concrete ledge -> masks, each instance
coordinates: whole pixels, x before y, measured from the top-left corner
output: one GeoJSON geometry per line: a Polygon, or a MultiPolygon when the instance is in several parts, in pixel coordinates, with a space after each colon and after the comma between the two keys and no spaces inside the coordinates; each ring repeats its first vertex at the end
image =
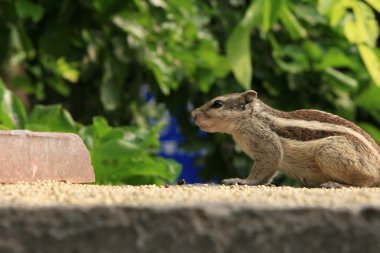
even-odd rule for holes
{"type": "Polygon", "coordinates": [[[319,209],[277,210],[259,210],[250,208],[234,209],[224,206],[201,208],[144,208],[113,206],[108,207],[72,208],[51,207],[47,208],[0,208],[0,252],[138,252],[161,252],[165,253],[176,252],[360,252],[378,252],[380,245],[380,209],[365,209],[357,213],[346,211],[319,209]]]}
{"type": "Polygon", "coordinates": [[[152,186],[134,187],[129,186],[121,187],[44,183],[36,184],[0,185],[0,202],[3,203],[0,209],[0,252],[164,252],[348,252],[378,252],[380,245],[380,207],[377,201],[380,189],[359,189],[351,188],[335,190],[323,189],[298,189],[286,187],[200,186],[172,186],[168,188],[152,186]],[[309,202],[321,198],[321,202],[309,202]]]}

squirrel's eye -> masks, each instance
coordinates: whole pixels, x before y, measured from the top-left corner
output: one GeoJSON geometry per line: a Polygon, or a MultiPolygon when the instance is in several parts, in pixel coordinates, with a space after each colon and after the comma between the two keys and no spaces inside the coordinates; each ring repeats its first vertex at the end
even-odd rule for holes
{"type": "Polygon", "coordinates": [[[219,100],[218,100],[214,101],[214,102],[211,107],[214,108],[219,108],[223,106],[223,101],[219,100]]]}

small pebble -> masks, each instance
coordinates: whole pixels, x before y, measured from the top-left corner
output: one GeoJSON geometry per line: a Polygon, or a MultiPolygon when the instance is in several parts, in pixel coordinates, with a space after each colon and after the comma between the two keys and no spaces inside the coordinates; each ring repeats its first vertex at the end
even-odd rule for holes
{"type": "Polygon", "coordinates": [[[177,185],[182,185],[186,184],[185,179],[180,179],[182,180],[177,181],[177,185]]]}

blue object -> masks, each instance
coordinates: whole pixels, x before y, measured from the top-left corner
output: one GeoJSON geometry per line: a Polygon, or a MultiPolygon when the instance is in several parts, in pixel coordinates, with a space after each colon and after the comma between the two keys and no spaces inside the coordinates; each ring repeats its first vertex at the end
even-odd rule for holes
{"type": "Polygon", "coordinates": [[[199,174],[201,167],[194,165],[194,160],[201,155],[201,152],[195,152],[185,151],[180,148],[180,144],[187,139],[180,133],[178,123],[176,117],[169,116],[169,123],[167,127],[160,133],[160,148],[159,155],[163,157],[168,158],[174,159],[182,165],[183,169],[178,179],[184,179],[186,183],[200,183],[199,174]]]}
{"type": "MultiPolygon", "coordinates": [[[[161,131],[159,140],[160,142],[160,147],[159,154],[161,157],[173,159],[182,165],[182,171],[180,175],[179,174],[179,179],[184,179],[186,183],[200,183],[199,173],[202,168],[201,166],[194,166],[194,160],[201,155],[202,155],[202,151],[195,152],[185,151],[180,148],[181,143],[187,139],[180,133],[177,119],[174,117],[169,115],[168,118],[169,124],[165,129],[161,131]]],[[[146,102],[154,101],[154,98],[150,92],[148,85],[142,85],[140,89],[140,95],[146,102]]],[[[200,131],[199,136],[204,136],[207,134],[200,131]]],[[[188,110],[191,111],[192,107],[190,104],[188,110]]],[[[154,122],[149,122],[153,124],[154,126],[154,122]]]]}

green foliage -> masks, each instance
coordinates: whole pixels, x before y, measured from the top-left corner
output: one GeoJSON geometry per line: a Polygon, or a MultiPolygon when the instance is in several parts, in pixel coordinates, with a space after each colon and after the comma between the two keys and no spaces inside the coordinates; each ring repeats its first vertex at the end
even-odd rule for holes
{"type": "Polygon", "coordinates": [[[63,109],[61,105],[49,105],[51,106],[36,105],[33,109],[30,115],[26,124],[25,128],[34,131],[42,131],[65,132],[77,132],[79,127],[74,121],[71,116],[67,111],[63,109]]]}
{"type": "Polygon", "coordinates": [[[180,165],[172,160],[157,157],[153,155],[159,147],[158,134],[163,125],[158,125],[151,130],[135,127],[114,128],[110,127],[107,121],[101,117],[94,117],[92,125],[81,129],[79,133],[84,140],[91,154],[93,165],[96,171],[96,178],[97,182],[102,183],[154,184],[163,184],[169,182],[174,182],[177,178],[181,169],[180,165]]]}
{"type": "Polygon", "coordinates": [[[244,17],[240,22],[234,29],[228,39],[226,48],[227,50],[227,54],[231,67],[233,73],[235,77],[238,81],[245,89],[249,89],[251,85],[252,77],[251,51],[250,40],[250,35],[254,20],[255,16],[255,10],[260,6],[257,6],[256,2],[252,2],[244,17]]]}
{"type": "Polygon", "coordinates": [[[92,125],[84,126],[74,121],[69,112],[60,105],[51,105],[47,106],[39,105],[35,106],[27,118],[24,107],[18,98],[4,86],[0,78],[0,102],[2,106],[0,116],[1,129],[10,129],[23,128],[34,131],[73,132],[81,136],[90,152],[91,157],[96,176],[96,183],[106,183],[119,184],[123,183],[132,184],[161,184],[174,182],[177,178],[181,170],[181,166],[176,162],[172,160],[160,158],[155,155],[159,146],[159,132],[165,124],[161,123],[150,129],[138,127],[111,127],[103,117],[94,117],[92,125]]]}
{"type": "MultiPolygon", "coordinates": [[[[47,129],[79,132],[91,151],[95,163],[103,177],[102,182],[111,182],[113,174],[129,173],[130,177],[119,181],[131,183],[173,181],[175,173],[169,173],[175,166],[154,156],[157,145],[157,129],[146,128],[148,119],[153,116],[158,118],[165,109],[177,117],[187,140],[183,145],[189,149],[207,147],[208,155],[200,161],[206,168],[202,172],[205,179],[245,175],[250,163],[234,146],[230,137],[214,134],[202,139],[198,137],[196,128],[189,123],[189,104],[199,105],[217,95],[253,88],[265,102],[279,109],[288,110],[303,108],[314,108],[328,111],[360,123],[379,143],[380,110],[379,99],[380,95],[379,4],[377,0],[228,0],[224,1],[204,0],[138,0],[128,1],[106,0],[84,1],[9,0],[0,2],[0,75],[9,87],[22,92],[30,106],[30,122],[24,110],[11,99],[1,105],[0,118],[3,128],[27,127],[38,130],[47,129]],[[148,105],[140,94],[142,85],[147,85],[158,103],[148,105]],[[62,104],[80,124],[74,121],[65,110],[58,106],[32,107],[37,104],[62,104]],[[133,154],[119,159],[114,158],[123,152],[133,154]],[[127,171],[117,170],[122,166],[130,166],[127,171]],[[153,173],[151,164],[157,164],[157,170],[153,173]],[[137,124],[142,128],[126,127],[137,124]],[[134,168],[141,166],[138,173],[134,168]],[[99,155],[107,150],[107,155],[99,155]]],[[[4,91],[0,95],[8,97],[4,91]]]]}
{"type": "Polygon", "coordinates": [[[358,0],[343,0],[335,2],[324,0],[320,2],[320,11],[330,19],[330,25],[338,29],[343,30],[344,35],[350,43],[357,45],[361,56],[370,75],[376,85],[380,86],[380,56],[376,54],[376,44],[379,34],[379,26],[376,20],[374,11],[372,10],[370,4],[374,7],[379,5],[372,1],[367,1],[370,5],[367,4],[358,0]]]}
{"type": "Polygon", "coordinates": [[[5,87],[2,80],[0,78],[0,124],[1,122],[0,129],[15,128],[21,128],[25,126],[26,117],[26,113],[24,108],[22,104],[18,98],[7,89],[5,87]]]}

